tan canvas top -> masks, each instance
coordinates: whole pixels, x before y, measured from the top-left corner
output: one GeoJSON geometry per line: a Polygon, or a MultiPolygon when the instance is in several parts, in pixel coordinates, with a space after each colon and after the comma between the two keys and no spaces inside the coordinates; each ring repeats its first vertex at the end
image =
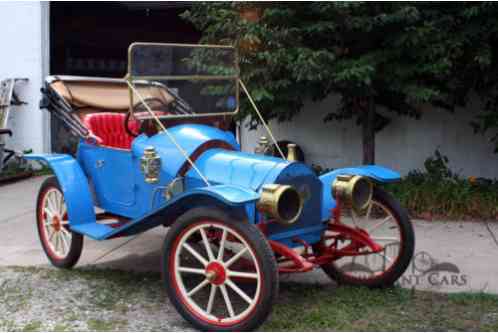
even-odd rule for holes
{"type": "MultiPolygon", "coordinates": [[[[102,109],[114,111],[125,111],[129,109],[130,103],[130,95],[127,83],[122,79],[109,79],[89,78],[83,77],[79,78],[71,77],[55,77],[49,85],[55,90],[70,104],[77,107],[89,107],[97,109],[102,109]]],[[[174,99],[163,87],[152,85],[136,85],[136,88],[142,97],[147,101],[151,100],[168,106],[174,99]]],[[[135,105],[139,104],[140,99],[134,95],[134,101],[135,105]]]]}

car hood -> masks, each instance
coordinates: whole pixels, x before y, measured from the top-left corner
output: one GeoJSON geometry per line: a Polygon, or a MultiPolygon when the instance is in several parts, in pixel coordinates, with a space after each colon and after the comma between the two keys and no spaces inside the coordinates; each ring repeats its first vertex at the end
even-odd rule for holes
{"type": "MultiPolygon", "coordinates": [[[[256,191],[260,188],[262,184],[273,182],[276,178],[290,163],[282,159],[269,156],[219,149],[210,149],[202,154],[195,163],[198,169],[212,185],[217,184],[225,184],[236,185],[256,191]]],[[[187,178],[191,180],[202,180],[195,169],[191,168],[187,174],[187,178]]]]}

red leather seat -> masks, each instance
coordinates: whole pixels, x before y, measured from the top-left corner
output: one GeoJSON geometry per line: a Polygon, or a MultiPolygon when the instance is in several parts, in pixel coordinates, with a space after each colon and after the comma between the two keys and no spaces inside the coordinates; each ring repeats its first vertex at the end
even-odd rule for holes
{"type": "MultiPolygon", "coordinates": [[[[115,113],[103,112],[101,113],[95,113],[86,115],[83,119],[83,122],[95,138],[99,145],[116,148],[125,149],[131,149],[131,143],[134,138],[126,132],[124,125],[125,113],[115,113]]],[[[137,121],[130,121],[130,127],[133,132],[138,132],[139,127],[137,121]]]]}

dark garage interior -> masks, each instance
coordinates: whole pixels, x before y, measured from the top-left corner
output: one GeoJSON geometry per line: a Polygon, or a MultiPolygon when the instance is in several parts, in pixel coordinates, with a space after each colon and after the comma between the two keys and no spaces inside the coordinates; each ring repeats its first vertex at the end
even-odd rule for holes
{"type": "Polygon", "coordinates": [[[50,8],[51,63],[50,73],[55,74],[114,77],[123,77],[126,73],[127,47],[134,42],[191,43],[197,43],[201,34],[190,24],[178,16],[190,7],[186,2],[93,2],[89,3],[75,2],[50,2],[50,8]]]}
{"type": "MultiPolygon", "coordinates": [[[[136,42],[189,43],[198,43],[201,34],[188,22],[182,19],[179,15],[189,8],[189,2],[94,2],[88,3],[72,2],[50,2],[50,73],[61,75],[75,75],[101,77],[124,77],[126,73],[127,57],[127,51],[130,44],[136,42]]],[[[52,151],[56,152],[73,153],[76,145],[75,138],[70,138],[71,134],[63,128],[59,121],[52,117],[51,124],[52,151]]]]}

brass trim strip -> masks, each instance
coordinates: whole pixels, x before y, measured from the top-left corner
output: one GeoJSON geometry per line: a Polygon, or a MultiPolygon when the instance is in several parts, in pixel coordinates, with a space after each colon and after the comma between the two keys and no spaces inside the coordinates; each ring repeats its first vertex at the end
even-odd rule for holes
{"type": "Polygon", "coordinates": [[[161,76],[147,76],[129,75],[134,80],[171,80],[169,81],[176,80],[188,80],[199,81],[214,80],[212,81],[219,80],[225,80],[229,81],[232,80],[236,80],[240,77],[236,75],[227,76],[215,75],[191,75],[161,76]]]}
{"type": "Polygon", "coordinates": [[[144,42],[135,42],[129,45],[129,52],[133,47],[142,45],[145,46],[170,46],[179,47],[200,48],[214,48],[227,49],[231,49],[235,50],[235,47],[231,45],[208,44],[195,44],[173,43],[164,43],[144,42]]]}

